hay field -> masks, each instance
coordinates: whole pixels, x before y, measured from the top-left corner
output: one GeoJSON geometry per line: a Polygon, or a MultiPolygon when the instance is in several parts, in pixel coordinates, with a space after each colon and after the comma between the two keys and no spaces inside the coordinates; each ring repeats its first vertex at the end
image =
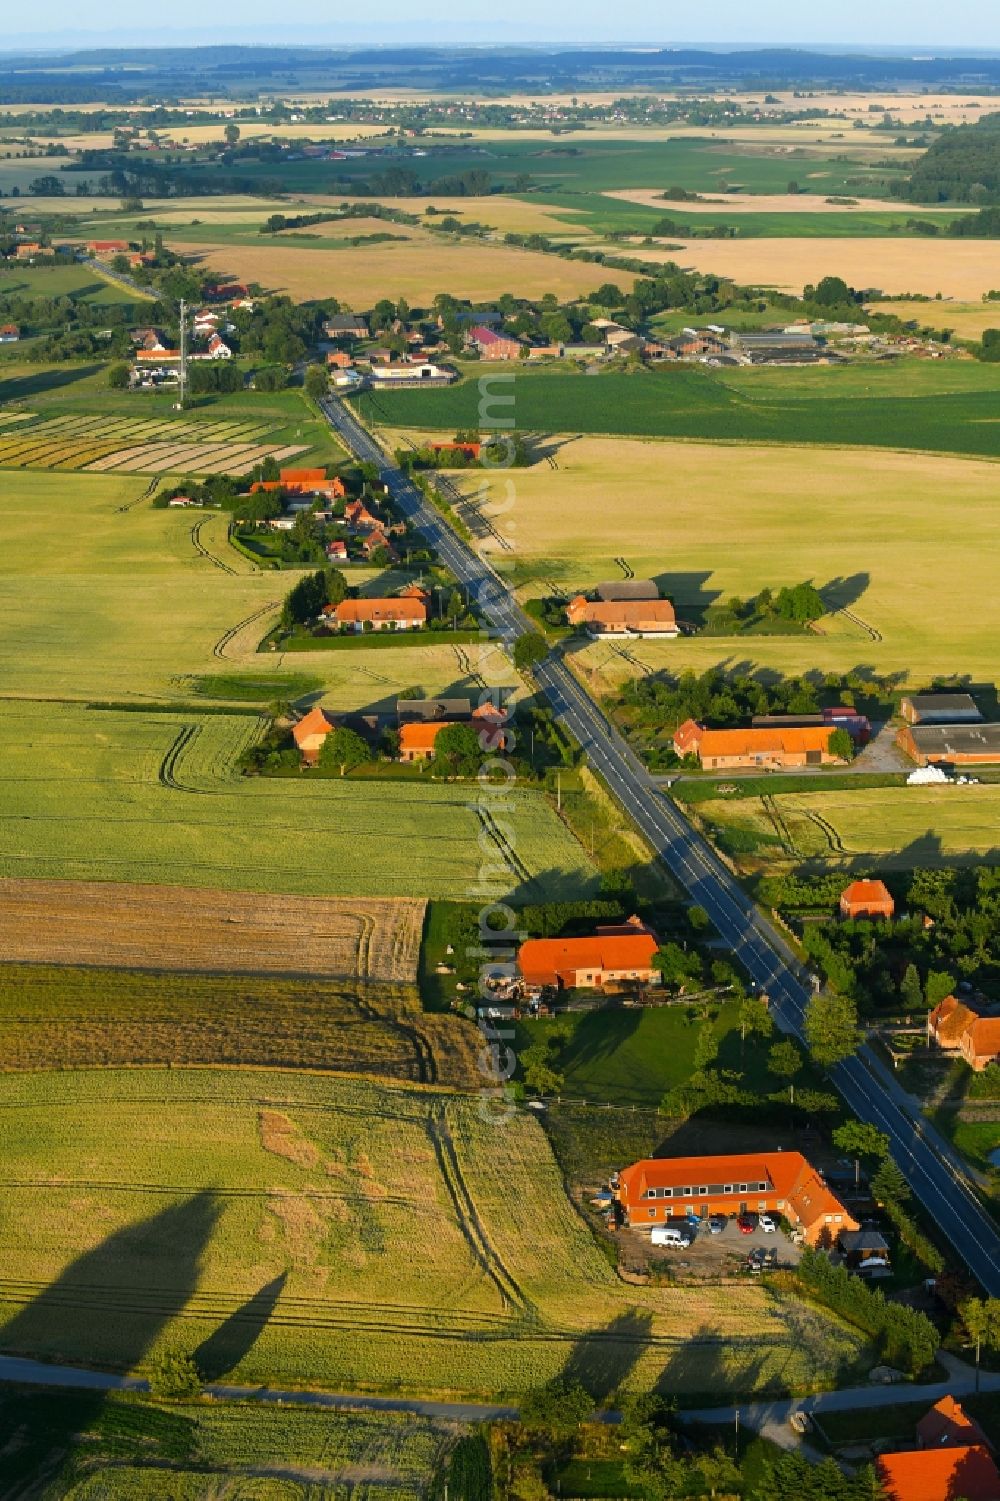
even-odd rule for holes
{"type": "MultiPolygon", "coordinates": [[[[869,311],[894,315],[907,322],[914,321],[919,327],[950,328],[960,339],[979,340],[985,329],[1000,326],[1000,302],[983,300],[968,302],[935,299],[929,302],[917,300],[893,300],[871,304],[869,311]]],[[[1000,284],[1000,267],[996,268],[996,281],[1000,284]]]]}
{"type": "Polygon", "coordinates": [[[263,727],[254,715],[147,713],[18,702],[9,703],[0,722],[0,877],[108,881],[317,896],[448,898],[495,884],[498,892],[539,901],[554,888],[596,890],[596,869],[541,793],[519,788],[488,806],[467,785],[412,781],[243,778],[235,763],[263,727]]]}
{"type": "Polygon", "coordinates": [[[836,274],[858,289],[876,288],[896,298],[911,292],[934,297],[937,293],[961,301],[977,301],[998,282],[997,256],[992,241],[982,240],[811,237],[807,238],[677,241],[678,250],[660,250],[639,245],[629,248],[629,254],[656,264],[673,260],[683,267],[799,295],[806,283],[816,283],[825,276],[836,274]]]}
{"type": "MultiPolygon", "coordinates": [[[[555,470],[543,462],[515,474],[515,504],[508,507],[504,477],[492,480],[495,497],[505,505],[501,526],[514,542],[521,596],[588,585],[619,573],[611,560],[621,554],[638,576],[655,576],[683,614],[717,600],[812,579],[834,604],[848,605],[870,631],[836,618],[819,623],[823,634],[798,637],[691,638],[630,644],[629,655],[646,664],[701,668],[730,657],[794,673],[808,667],[839,672],[859,664],[906,673],[914,684],[941,674],[971,673],[979,681],[996,681],[1000,606],[992,583],[1000,534],[1000,468],[982,461],[900,453],[614,439],[553,439],[555,470]],[[958,578],[977,608],[968,611],[937,609],[943,568],[958,578]]],[[[636,671],[607,643],[582,650],[574,659],[609,682],[636,671]]],[[[456,481],[474,499],[482,475],[456,481]]],[[[476,525],[474,507],[465,516],[476,525]]]]}
{"type": "MultiPolygon", "coordinates": [[[[365,195],[356,201],[365,203],[378,202],[389,208],[424,216],[427,206],[431,203],[444,214],[452,214],[464,221],[487,223],[502,232],[541,233],[556,237],[572,233],[575,239],[589,236],[589,232],[577,224],[578,216],[585,211],[562,207],[554,208],[541,200],[502,194],[492,194],[484,198],[437,196],[432,197],[389,198],[365,195]]],[[[350,195],[301,194],[301,202],[319,207],[325,205],[339,207],[344,201],[350,201],[350,195]]],[[[394,230],[399,227],[380,220],[382,227],[394,230]]],[[[431,216],[427,222],[433,224],[438,216],[431,216]]]]}
{"type": "Polygon", "coordinates": [[[624,189],[604,192],[602,196],[658,209],[667,217],[686,218],[689,214],[708,213],[715,215],[775,213],[860,214],[873,212],[898,214],[908,206],[899,200],[884,200],[861,198],[849,205],[829,203],[820,193],[784,194],[760,194],[712,192],[706,194],[704,201],[678,202],[664,198],[662,189],[624,189]]]}
{"type": "Polygon", "coordinates": [[[482,1077],[475,1063],[483,1037],[471,1023],[452,1015],[425,1015],[416,986],[353,979],[303,978],[122,970],[99,967],[82,958],[78,964],[6,963],[0,971],[0,1072],[80,1068],[186,1067],[277,1068],[357,1075],[474,1090],[482,1077]]]}
{"type": "Polygon", "coordinates": [[[883,788],[782,794],[777,780],[772,797],[709,801],[698,804],[698,813],[725,843],[726,831],[735,828],[761,833],[767,842],[750,863],[777,868],[820,865],[846,869],[909,869],[928,866],[1000,862],[1000,785],[883,788]]]}
{"type": "Polygon", "coordinates": [[[366,980],[415,983],[426,902],[418,899],[336,901],[322,898],[227,894],[212,890],[142,885],[0,879],[0,962],[103,965],[107,967],[259,974],[299,974],[313,977],[348,976],[366,980]]]}
{"type": "Polygon", "coordinates": [[[636,278],[632,275],[508,246],[444,240],[416,230],[405,245],[388,243],[333,250],[309,247],[308,242],[295,245],[206,245],[181,239],[171,242],[171,248],[195,261],[200,271],[208,271],[263,285],[268,291],[304,300],[334,296],[352,306],[369,307],[382,296],[404,297],[414,305],[426,305],[442,290],[473,301],[492,298],[515,287],[519,296],[536,297],[550,291],[563,300],[589,293],[607,279],[629,289],[636,278]]]}
{"type": "Polygon", "coordinates": [[[136,1369],[165,1345],[194,1350],[256,1297],[255,1340],[244,1338],[230,1374],[237,1381],[464,1393],[499,1398],[568,1369],[593,1373],[608,1391],[619,1385],[713,1391],[785,1388],[834,1374],[860,1352],[857,1339],[823,1315],[760,1286],[645,1288],[620,1283],[570,1203],[543,1131],[527,1111],[490,1119],[477,1098],[418,1088],[277,1074],[148,1070],[0,1077],[0,1133],[6,1213],[0,1223],[0,1346],[9,1351],[136,1369]]]}

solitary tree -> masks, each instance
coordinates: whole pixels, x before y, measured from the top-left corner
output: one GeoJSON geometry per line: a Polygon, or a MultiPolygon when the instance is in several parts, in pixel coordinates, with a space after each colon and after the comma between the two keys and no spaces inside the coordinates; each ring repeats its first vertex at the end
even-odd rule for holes
{"type": "Polygon", "coordinates": [[[821,991],[811,997],[805,1012],[805,1029],[806,1039],[814,1060],[822,1067],[830,1067],[855,1053],[859,1040],[858,1018],[855,1003],[850,997],[831,991],[821,991]]]}
{"type": "Polygon", "coordinates": [[[241,133],[240,128],[235,122],[228,122],[224,128],[224,135],[227,145],[232,147],[239,141],[241,133]]]}
{"type": "Polygon", "coordinates": [[[108,386],[113,389],[124,389],[128,387],[130,374],[128,365],[119,361],[109,366],[107,373],[108,386]]]}
{"type": "Polygon", "coordinates": [[[150,1371],[149,1382],[150,1390],[154,1395],[171,1398],[181,1398],[199,1395],[203,1384],[203,1379],[192,1357],[186,1353],[175,1350],[166,1350],[155,1360],[150,1371]]]}
{"type": "Polygon", "coordinates": [[[854,1120],[849,1120],[834,1130],[832,1137],[834,1144],[842,1151],[854,1158],[855,1164],[856,1182],[860,1182],[860,1163],[862,1158],[878,1159],[883,1162],[888,1159],[889,1142],[887,1136],[872,1124],[854,1120]]]}
{"type": "Polygon", "coordinates": [[[557,1378],[543,1386],[527,1391],[520,1401],[520,1419],[527,1431],[538,1434],[560,1443],[572,1438],[579,1426],[593,1411],[593,1399],[580,1382],[557,1378]]]}
{"type": "Polygon", "coordinates": [[[516,667],[522,671],[531,669],[541,663],[548,655],[549,649],[544,637],[541,633],[531,632],[521,636],[516,640],[514,648],[514,662],[516,667]]]}
{"type": "Polygon", "coordinates": [[[437,734],[434,744],[434,759],[449,775],[474,776],[483,762],[483,753],[477,732],[468,724],[449,724],[437,734]]]}
{"type": "Polygon", "coordinates": [[[307,396],[317,401],[327,395],[329,390],[329,383],[328,372],[324,366],[317,364],[310,364],[306,370],[304,378],[304,388],[307,396]]]}
{"type": "Polygon", "coordinates": [[[878,1203],[900,1205],[911,1198],[911,1190],[901,1170],[891,1156],[885,1156],[871,1180],[872,1194],[878,1203]]]}

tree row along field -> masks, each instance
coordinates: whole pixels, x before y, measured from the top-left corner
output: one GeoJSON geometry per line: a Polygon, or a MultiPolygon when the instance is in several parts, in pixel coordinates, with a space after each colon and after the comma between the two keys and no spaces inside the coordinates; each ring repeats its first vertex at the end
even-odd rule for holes
{"type": "Polygon", "coordinates": [[[541,1126],[528,1112],[491,1111],[487,1100],[417,1087],[266,1072],[148,1070],[0,1076],[0,1140],[6,1213],[0,1226],[0,1347],[45,1358],[135,1368],[164,1348],[193,1349],[258,1300],[257,1340],[241,1349],[229,1373],[235,1381],[501,1396],[565,1373],[599,1377],[604,1389],[663,1384],[685,1393],[772,1390],[836,1379],[865,1355],[856,1337],[819,1312],[761,1286],[637,1287],[620,1282],[570,1202],[541,1126]]]}
{"type": "Polygon", "coordinates": [[[358,1074],[473,1090],[480,1079],[475,1060],[482,1038],[475,1028],[460,1018],[424,1014],[415,986],[368,981],[158,973],[80,967],[80,960],[71,965],[5,963],[0,972],[0,1070],[223,1065],[236,1068],[269,1066],[320,1072],[358,1074]]]}
{"type": "Polygon", "coordinates": [[[593,893],[597,871],[541,793],[516,787],[505,794],[502,821],[483,813],[465,785],[436,783],[245,778],[236,771],[237,758],[259,733],[258,720],[248,716],[152,714],[15,702],[6,706],[0,728],[0,877],[135,882],[307,895],[442,897],[479,889],[484,866],[507,870],[501,894],[534,900],[571,891],[574,897],[593,893]]]}
{"type": "MultiPolygon", "coordinates": [[[[633,374],[603,374],[593,378],[567,373],[517,373],[514,389],[516,424],[521,431],[641,435],[738,442],[878,447],[1000,457],[1000,425],[995,420],[1000,379],[994,367],[968,365],[947,369],[886,365],[843,369],[710,372],[688,367],[633,374]]],[[[477,381],[465,381],[443,391],[402,390],[391,393],[391,419],[394,426],[454,430],[478,426],[481,397],[477,381]]],[[[364,393],[356,400],[361,415],[374,423],[385,422],[386,402],[377,394],[364,393]]]]}
{"type": "Polygon", "coordinates": [[[240,893],[201,889],[75,881],[0,880],[0,959],[9,962],[96,965],[108,967],[260,974],[308,975],[324,979],[337,975],[408,984],[416,981],[425,902],[416,898],[340,900],[240,893]]]}

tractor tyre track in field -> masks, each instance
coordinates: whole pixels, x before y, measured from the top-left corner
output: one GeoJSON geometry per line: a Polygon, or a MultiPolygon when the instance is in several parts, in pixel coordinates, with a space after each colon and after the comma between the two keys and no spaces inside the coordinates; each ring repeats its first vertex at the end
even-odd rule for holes
{"type": "Polygon", "coordinates": [[[849,609],[843,608],[838,612],[862,631],[874,643],[882,642],[883,638],[882,633],[849,609]]]}
{"type": "Polygon", "coordinates": [[[447,1107],[443,1105],[434,1108],[428,1119],[427,1126],[441,1175],[454,1208],[457,1224],[477,1262],[501,1295],[505,1308],[509,1305],[522,1316],[534,1316],[535,1309],[493,1247],[483,1226],[463,1173],[447,1118],[447,1107]]]}
{"type": "Polygon", "coordinates": [[[474,810],[483,830],[493,841],[507,869],[527,886],[533,879],[532,874],[503,833],[492,813],[482,805],[477,805],[474,810]]]}
{"type": "Polygon", "coordinates": [[[761,796],[761,804],[772,825],[785,853],[794,859],[801,859],[801,854],[795,844],[783,815],[772,794],[766,793],[761,796]]]}
{"type": "Polygon", "coordinates": [[[847,856],[849,852],[844,845],[841,837],[835,827],[822,815],[812,810],[802,809],[804,815],[822,834],[830,852],[847,856]]]}
{"type": "Polygon", "coordinates": [[[126,513],[152,496],[157,487],[160,482],[160,476],[154,476],[147,485],[144,491],[137,497],[132,500],[125,503],[117,508],[118,514],[126,513]]]}
{"type": "Polygon", "coordinates": [[[241,621],[225,633],[213,646],[213,655],[222,660],[230,660],[226,654],[226,649],[243,630],[279,607],[281,601],[271,601],[241,621]]]}
{"type": "Polygon", "coordinates": [[[211,789],[198,787],[181,782],[177,776],[178,765],[183,755],[197,740],[201,734],[202,726],[196,724],[182,727],[161,762],[158,772],[158,782],[164,787],[180,792],[197,795],[214,795],[211,789]]]}
{"type": "Polygon", "coordinates": [[[236,570],[210,552],[201,541],[201,531],[210,518],[202,518],[191,527],[190,534],[191,540],[198,554],[206,559],[216,567],[228,575],[237,576],[236,570]]]}

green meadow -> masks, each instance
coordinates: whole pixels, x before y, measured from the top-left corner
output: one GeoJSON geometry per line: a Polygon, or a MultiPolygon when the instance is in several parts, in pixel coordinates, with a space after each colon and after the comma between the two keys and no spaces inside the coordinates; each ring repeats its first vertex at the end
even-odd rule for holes
{"type": "MultiPolygon", "coordinates": [[[[495,393],[510,391],[503,378],[514,376],[515,421],[521,430],[683,438],[728,442],[860,446],[1000,457],[1000,367],[955,362],[941,366],[908,363],[812,369],[740,369],[713,371],[688,366],[629,374],[607,373],[596,376],[563,373],[504,371],[493,376],[495,393]]],[[[363,417],[398,427],[455,430],[479,425],[481,397],[478,380],[468,379],[446,390],[393,392],[390,398],[364,392],[355,400],[363,417]]]]}

